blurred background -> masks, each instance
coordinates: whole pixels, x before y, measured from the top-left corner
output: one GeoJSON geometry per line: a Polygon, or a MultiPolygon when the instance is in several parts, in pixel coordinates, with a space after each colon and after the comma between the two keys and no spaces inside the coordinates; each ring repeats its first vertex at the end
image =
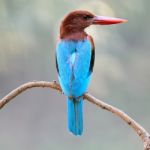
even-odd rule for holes
{"type": "MultiPolygon", "coordinates": [[[[128,0],[124,1],[114,0],[59,0],[0,0],[0,96],[1,98],[13,89],[26,82],[36,80],[43,80],[48,81],[57,80],[57,75],[55,67],[55,50],[59,29],[60,22],[66,13],[76,9],[85,9],[97,14],[118,17],[128,19],[128,23],[110,26],[93,26],[87,29],[87,32],[92,35],[95,41],[96,49],[96,58],[93,78],[89,90],[94,96],[121,109],[126,112],[150,132],[150,111],[149,107],[150,103],[150,58],[150,41],[150,14],[149,12],[150,0],[128,0]]],[[[130,127],[117,117],[106,111],[100,109],[85,100],[84,119],[84,124],[85,128],[83,136],[77,137],[70,134],[67,130],[66,97],[55,91],[47,88],[34,88],[25,92],[17,97],[0,111],[0,150],[48,150],[52,149],[57,150],[65,150],[69,149],[76,150],[97,150],[101,149],[105,150],[109,149],[114,150],[134,150],[132,149],[140,150],[144,148],[139,138],[130,127]]]]}

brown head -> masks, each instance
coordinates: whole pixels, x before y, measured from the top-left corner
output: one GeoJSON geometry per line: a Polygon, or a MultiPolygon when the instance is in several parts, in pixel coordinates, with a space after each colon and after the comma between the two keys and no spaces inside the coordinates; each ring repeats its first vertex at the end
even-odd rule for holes
{"type": "Polygon", "coordinates": [[[128,20],[118,18],[114,18],[101,16],[97,16],[87,11],[81,10],[75,10],[77,11],[70,12],[63,20],[60,27],[60,38],[63,39],[77,40],[84,39],[87,35],[84,30],[84,29],[93,24],[98,25],[108,25],[120,23],[125,22],[128,20]]]}

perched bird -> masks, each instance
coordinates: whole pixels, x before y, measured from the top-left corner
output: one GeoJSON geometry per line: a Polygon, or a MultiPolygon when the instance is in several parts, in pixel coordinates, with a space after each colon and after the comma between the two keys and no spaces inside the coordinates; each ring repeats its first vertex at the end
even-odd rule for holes
{"type": "Polygon", "coordinates": [[[75,135],[81,135],[83,131],[83,96],[86,91],[87,93],[88,86],[91,79],[94,64],[95,54],[95,48],[93,40],[91,36],[89,35],[84,31],[88,26],[93,25],[108,25],[126,22],[128,20],[118,18],[114,18],[101,16],[97,16],[87,11],[82,10],[78,10],[70,13],[66,16],[65,17],[61,23],[60,30],[60,35],[59,40],[57,44],[56,51],[56,66],[58,74],[59,81],[62,89],[64,93],[68,98],[67,102],[68,116],[68,125],[69,131],[73,133],[75,135]]]}

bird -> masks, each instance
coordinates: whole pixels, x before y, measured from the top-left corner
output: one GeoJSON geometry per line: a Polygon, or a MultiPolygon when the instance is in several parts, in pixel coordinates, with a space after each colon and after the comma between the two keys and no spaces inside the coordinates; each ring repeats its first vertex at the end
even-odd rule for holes
{"type": "Polygon", "coordinates": [[[88,11],[84,10],[74,10],[65,16],[60,25],[60,30],[59,37],[57,42],[55,54],[56,66],[58,75],[58,79],[63,92],[67,97],[67,102],[68,124],[68,128],[70,132],[74,135],[78,136],[82,135],[83,131],[83,96],[87,91],[90,83],[94,65],[95,57],[95,48],[94,41],[92,37],[86,33],[85,29],[92,25],[108,25],[122,23],[126,22],[128,20],[124,19],[111,17],[102,16],[98,16],[88,11]]]}

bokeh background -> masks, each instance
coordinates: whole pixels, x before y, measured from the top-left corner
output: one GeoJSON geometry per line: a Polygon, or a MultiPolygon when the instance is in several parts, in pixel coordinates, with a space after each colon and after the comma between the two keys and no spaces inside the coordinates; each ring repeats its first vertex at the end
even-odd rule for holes
{"type": "MultiPolygon", "coordinates": [[[[121,109],[126,112],[149,131],[150,131],[150,78],[150,25],[149,0],[127,0],[123,1],[115,0],[51,0],[0,0],[0,97],[4,96],[13,89],[26,82],[36,80],[43,80],[48,81],[57,80],[57,75],[55,67],[55,59],[54,57],[60,22],[64,15],[73,10],[78,9],[85,9],[97,14],[119,17],[129,19],[128,23],[110,26],[92,26],[86,31],[94,37],[96,48],[96,58],[93,78],[89,90],[93,95],[121,109]]],[[[96,150],[101,149],[105,150],[109,149],[114,150],[142,150],[143,146],[139,138],[132,129],[121,120],[112,114],[98,108],[94,105],[85,101],[85,113],[84,120],[85,128],[83,136],[79,137],[75,137],[67,131],[66,104],[66,97],[51,89],[34,88],[25,92],[17,97],[0,111],[0,150],[48,150],[52,149],[57,150],[65,150],[69,149],[76,150],[96,150]]]]}

